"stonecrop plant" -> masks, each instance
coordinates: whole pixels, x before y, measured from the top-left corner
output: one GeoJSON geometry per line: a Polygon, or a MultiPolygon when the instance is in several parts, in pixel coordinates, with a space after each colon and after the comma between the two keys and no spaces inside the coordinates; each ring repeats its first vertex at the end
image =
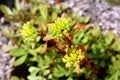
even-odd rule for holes
{"type": "Polygon", "coordinates": [[[15,9],[11,10],[6,6],[2,5],[0,7],[5,15],[7,21],[11,23],[16,23],[15,28],[11,31],[4,29],[4,35],[13,40],[15,46],[12,47],[8,46],[3,46],[4,51],[9,52],[10,52],[11,56],[17,57],[14,63],[14,70],[12,75],[11,76],[11,80],[119,80],[120,78],[120,44],[120,39],[118,38],[110,31],[105,35],[103,35],[99,26],[98,25],[94,25],[94,26],[89,23],[90,21],[90,17],[78,17],[77,15],[73,15],[69,12],[69,8],[65,7],[64,5],[58,4],[50,5],[44,0],[25,0],[27,5],[27,2],[32,4],[30,8],[20,8],[19,2],[20,1],[16,0],[16,5],[15,9]],[[21,70],[15,70],[19,68],[21,70]],[[19,75],[17,74],[15,73],[19,73],[19,75]],[[24,75],[22,74],[25,73],[24,75]]]}
{"type": "MultiPolygon", "coordinates": [[[[46,38],[48,35],[51,36],[51,39],[60,40],[64,40],[66,38],[65,35],[67,33],[69,33],[72,27],[72,19],[67,17],[60,17],[62,18],[58,18],[54,23],[49,24],[48,28],[48,32],[46,37],[45,35],[46,38]]],[[[83,58],[84,60],[84,51],[83,53],[81,49],[77,49],[77,47],[73,47],[71,44],[72,47],[65,47],[63,51],[65,52],[65,54],[64,58],[62,58],[63,61],[66,65],[66,67],[77,67],[75,66],[80,65],[80,62],[83,58]]],[[[26,22],[22,27],[22,29],[20,31],[21,36],[23,37],[23,41],[25,41],[25,43],[28,42],[35,42],[36,39],[38,35],[38,33],[36,29],[31,22],[26,22]]],[[[70,45],[68,42],[65,46],[70,45]]],[[[56,44],[58,43],[60,42],[56,42],[56,44]]],[[[55,45],[58,46],[59,48],[59,45],[55,45]]]]}

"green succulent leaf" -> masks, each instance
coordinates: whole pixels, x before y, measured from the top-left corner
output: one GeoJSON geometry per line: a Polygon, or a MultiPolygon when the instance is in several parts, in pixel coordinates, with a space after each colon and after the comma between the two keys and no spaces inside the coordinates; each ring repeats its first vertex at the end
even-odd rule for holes
{"type": "Polygon", "coordinates": [[[55,69],[54,76],[56,77],[60,77],[64,76],[67,72],[66,73],[65,67],[62,66],[64,65],[60,64],[56,66],[58,67],[55,69]]]}
{"type": "Polygon", "coordinates": [[[65,68],[62,64],[58,64],[60,65],[57,65],[58,69],[65,73],[66,72],[65,68]]]}
{"type": "Polygon", "coordinates": [[[118,58],[119,61],[120,59],[120,55],[119,53],[116,57],[118,58]]]}
{"type": "Polygon", "coordinates": [[[113,63],[114,68],[116,69],[120,69],[120,60],[115,60],[113,63]]]}
{"type": "Polygon", "coordinates": [[[35,75],[41,70],[37,67],[31,66],[28,71],[32,74],[30,75],[35,75]]]}
{"type": "Polygon", "coordinates": [[[57,18],[57,14],[58,13],[54,12],[52,14],[52,22],[54,22],[57,18]]]}
{"type": "Polygon", "coordinates": [[[61,77],[65,75],[67,73],[65,72],[61,72],[61,70],[57,70],[54,72],[54,76],[57,77],[61,77]]]}
{"type": "Polygon", "coordinates": [[[16,76],[12,76],[10,80],[21,80],[16,76]]]}
{"type": "Polygon", "coordinates": [[[48,65],[51,63],[51,58],[47,55],[44,56],[44,60],[45,62],[44,63],[48,65]]]}
{"type": "Polygon", "coordinates": [[[17,10],[18,12],[20,9],[20,5],[19,0],[16,0],[15,3],[15,7],[17,10]]]}
{"type": "Polygon", "coordinates": [[[67,80],[73,80],[73,78],[72,77],[68,77],[67,80]]]}
{"type": "Polygon", "coordinates": [[[84,32],[82,28],[78,33],[74,35],[73,40],[73,44],[75,44],[75,45],[80,43],[81,40],[84,36],[84,32]]]}
{"type": "Polygon", "coordinates": [[[10,8],[5,5],[0,5],[0,10],[6,15],[12,15],[12,10],[11,12],[10,8]]]}
{"type": "Polygon", "coordinates": [[[46,5],[40,5],[39,8],[39,10],[43,20],[47,20],[48,14],[48,10],[46,5]]]}
{"type": "Polygon", "coordinates": [[[114,39],[115,36],[114,35],[112,31],[111,31],[109,32],[108,32],[105,38],[105,43],[106,41],[105,45],[110,45],[114,39]]]}
{"type": "Polygon", "coordinates": [[[99,37],[101,35],[101,31],[99,26],[97,25],[95,25],[92,31],[92,35],[96,37],[99,37]]]}
{"type": "Polygon", "coordinates": [[[31,75],[26,78],[29,80],[43,80],[41,76],[37,76],[31,75]]]}
{"type": "Polygon", "coordinates": [[[81,43],[82,41],[82,44],[86,44],[88,42],[89,38],[90,37],[86,36],[82,39],[81,43]]]}
{"type": "Polygon", "coordinates": [[[15,48],[10,51],[10,52],[12,56],[18,57],[28,54],[27,51],[21,48],[15,48]]]}
{"type": "Polygon", "coordinates": [[[90,17],[88,16],[86,16],[83,21],[83,23],[88,23],[90,19],[90,17]]]}
{"type": "Polygon", "coordinates": [[[14,66],[18,66],[24,63],[28,55],[24,55],[20,57],[14,62],[14,66]]]}
{"type": "Polygon", "coordinates": [[[120,51],[120,41],[117,37],[116,39],[112,45],[110,47],[111,49],[116,51],[120,51]]]}
{"type": "Polygon", "coordinates": [[[43,71],[44,76],[48,75],[50,72],[50,70],[44,70],[44,73],[43,71]]]}

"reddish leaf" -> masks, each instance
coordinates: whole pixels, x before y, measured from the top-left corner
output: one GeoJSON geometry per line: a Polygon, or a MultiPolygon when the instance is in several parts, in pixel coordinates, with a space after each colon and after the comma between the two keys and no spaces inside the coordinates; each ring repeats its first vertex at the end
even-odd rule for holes
{"type": "Polygon", "coordinates": [[[43,39],[43,41],[47,41],[52,40],[52,36],[50,35],[46,35],[43,39]]]}
{"type": "Polygon", "coordinates": [[[40,52],[40,54],[44,54],[46,52],[47,48],[47,43],[46,43],[42,45],[40,52]]]}
{"type": "Polygon", "coordinates": [[[75,69],[77,74],[81,73],[80,72],[80,65],[76,65],[75,69]]]}
{"type": "Polygon", "coordinates": [[[80,24],[76,27],[79,29],[84,29],[86,26],[86,24],[80,24]]]}
{"type": "Polygon", "coordinates": [[[62,1],[60,0],[55,0],[55,3],[58,4],[62,1]]]}
{"type": "Polygon", "coordinates": [[[85,50],[84,46],[81,45],[76,48],[79,50],[85,51],[85,50]]]}
{"type": "Polygon", "coordinates": [[[84,46],[85,50],[88,50],[88,45],[86,45],[84,46]]]}

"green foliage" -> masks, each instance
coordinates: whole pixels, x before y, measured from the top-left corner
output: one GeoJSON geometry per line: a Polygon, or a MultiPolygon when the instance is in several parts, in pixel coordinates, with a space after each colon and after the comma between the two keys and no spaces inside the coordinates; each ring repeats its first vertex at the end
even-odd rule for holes
{"type": "Polygon", "coordinates": [[[15,48],[10,51],[10,52],[12,56],[19,57],[23,55],[26,55],[27,53],[24,49],[20,48],[15,48]]]}
{"type": "Polygon", "coordinates": [[[39,68],[32,66],[29,68],[29,72],[31,73],[28,77],[27,76],[28,80],[42,80],[42,77],[38,76],[37,77],[37,73],[41,70],[39,68]]]}
{"type": "Polygon", "coordinates": [[[117,37],[115,40],[117,41],[113,41],[115,42],[111,45],[111,49],[115,49],[114,50],[119,52],[120,50],[120,41],[117,37]]]}
{"type": "Polygon", "coordinates": [[[21,80],[16,76],[12,76],[10,80],[21,80]]]}
{"type": "Polygon", "coordinates": [[[65,66],[59,65],[57,65],[57,68],[55,70],[53,75],[56,77],[61,77],[65,75],[67,73],[64,67],[65,66]]]}
{"type": "Polygon", "coordinates": [[[73,40],[73,44],[77,45],[78,44],[82,44],[80,43],[82,39],[84,40],[82,41],[83,43],[87,41],[86,38],[87,40],[87,34],[86,36],[84,35],[86,32],[90,27],[88,24],[88,27],[87,25],[85,29],[80,29],[78,33],[74,35],[73,40]],[[83,37],[84,37],[85,38],[83,38],[83,37]]]}
{"type": "Polygon", "coordinates": [[[114,57],[112,57],[112,64],[110,65],[109,66],[108,72],[109,76],[107,76],[105,80],[119,80],[120,76],[120,54],[119,54],[114,57]]]}
{"type": "Polygon", "coordinates": [[[106,36],[105,39],[106,45],[110,45],[114,39],[115,36],[112,32],[111,30],[106,36]]]}
{"type": "Polygon", "coordinates": [[[20,9],[20,5],[19,0],[16,0],[15,3],[15,7],[18,12],[20,9]]]}
{"type": "MultiPolygon", "coordinates": [[[[80,17],[77,15],[73,16],[72,17],[70,12],[67,16],[67,14],[63,14],[64,10],[67,10],[67,7],[58,4],[50,5],[43,0],[30,0],[28,1],[32,4],[29,11],[25,8],[20,8],[19,1],[20,0],[16,0],[15,4],[15,8],[11,10],[6,6],[2,5],[0,7],[1,11],[5,14],[6,20],[12,23],[16,22],[17,24],[14,29],[10,32],[6,27],[3,31],[5,36],[6,36],[14,41],[15,45],[15,46],[10,48],[10,46],[3,46],[3,50],[8,52],[9,51],[11,55],[16,57],[14,64],[15,67],[19,66],[23,64],[27,64],[28,70],[30,74],[25,77],[29,80],[80,80],[78,79],[85,80],[119,80],[120,76],[120,39],[118,38],[110,31],[105,35],[103,35],[99,26],[95,25],[91,27],[91,24],[89,24],[90,17],[86,16],[87,17],[80,17]]],[[[20,78],[16,76],[12,75],[11,80],[24,80],[24,78],[20,78]]]]}
{"type": "Polygon", "coordinates": [[[4,5],[0,5],[0,10],[6,15],[11,15],[12,13],[12,12],[8,7],[4,5]]]}
{"type": "Polygon", "coordinates": [[[95,25],[93,31],[92,30],[92,34],[94,37],[98,37],[102,35],[101,32],[100,27],[97,25],[95,25]]]}
{"type": "Polygon", "coordinates": [[[47,21],[48,13],[48,11],[47,6],[43,5],[40,5],[39,8],[39,10],[43,20],[47,21]]]}
{"type": "Polygon", "coordinates": [[[14,66],[18,66],[24,63],[27,57],[27,55],[24,55],[19,58],[14,62],[14,66]]]}

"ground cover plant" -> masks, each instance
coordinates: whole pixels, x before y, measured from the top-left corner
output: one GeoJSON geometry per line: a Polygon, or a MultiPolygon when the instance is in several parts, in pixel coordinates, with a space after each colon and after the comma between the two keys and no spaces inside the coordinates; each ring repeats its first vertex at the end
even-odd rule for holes
{"type": "Polygon", "coordinates": [[[5,35],[9,38],[14,42],[15,46],[2,46],[4,47],[4,51],[8,51],[11,55],[16,57],[14,64],[15,69],[20,66],[23,65],[27,66],[27,72],[26,76],[20,75],[18,75],[19,73],[24,72],[24,67],[16,74],[11,75],[11,80],[65,80],[115,80],[119,80],[120,76],[120,40],[110,31],[105,35],[103,35],[100,28],[97,24],[93,26],[89,23],[90,18],[88,16],[84,17],[82,17],[72,16],[72,14],[68,12],[70,11],[64,5],[56,4],[52,6],[42,0],[28,0],[30,1],[25,4],[31,3],[33,7],[27,8],[20,8],[19,2],[20,1],[16,0],[15,7],[12,11],[7,7],[3,5],[0,6],[0,8],[3,12],[5,15],[5,20],[11,23],[16,23],[16,25],[14,26],[12,31],[10,31],[6,28],[3,30],[5,35]]]}

